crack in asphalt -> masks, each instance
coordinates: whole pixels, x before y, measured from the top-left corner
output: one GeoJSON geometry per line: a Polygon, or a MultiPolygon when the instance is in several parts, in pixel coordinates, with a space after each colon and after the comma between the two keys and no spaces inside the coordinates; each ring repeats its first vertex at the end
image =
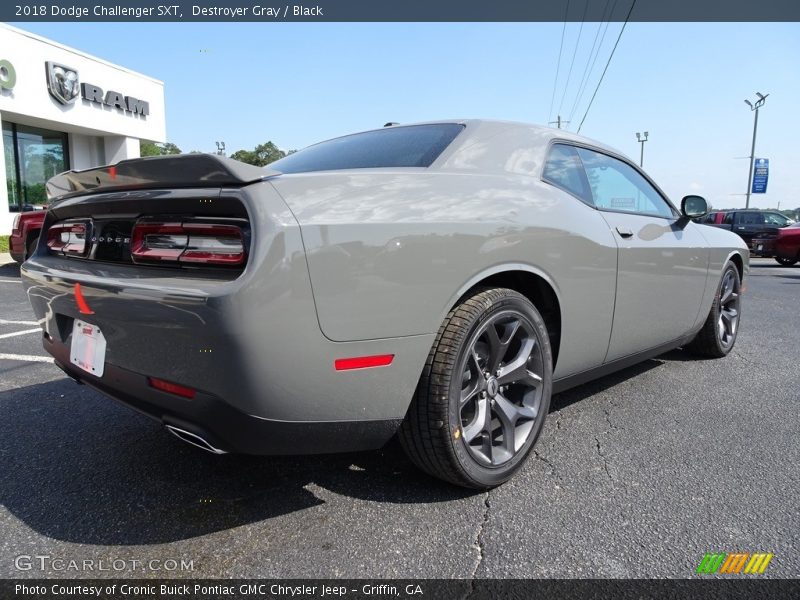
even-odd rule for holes
{"type": "Polygon", "coordinates": [[[556,473],[556,469],[554,464],[548,459],[541,454],[534,448],[533,453],[536,459],[540,460],[548,466],[550,470],[548,474],[554,476],[560,480],[560,476],[556,473]]]}
{"type": "Polygon", "coordinates": [[[608,461],[606,457],[603,453],[601,449],[601,443],[599,439],[599,436],[595,436],[596,445],[596,449],[599,456],[603,459],[603,463],[604,469],[610,481],[615,481],[611,474],[608,467],[608,461]]]}
{"type": "Polygon", "coordinates": [[[483,517],[477,532],[473,546],[478,552],[478,558],[470,576],[471,585],[469,593],[467,597],[471,596],[475,590],[474,581],[477,573],[481,565],[485,558],[485,547],[484,536],[489,517],[489,512],[491,508],[490,499],[490,491],[486,491],[484,498],[484,508],[483,517]]]}
{"type": "Polygon", "coordinates": [[[767,367],[767,365],[763,363],[753,360],[741,352],[734,349],[732,353],[734,356],[739,358],[745,362],[751,365],[761,367],[767,367]]]}
{"type": "Polygon", "coordinates": [[[610,432],[610,430],[624,430],[625,428],[612,422],[611,418],[611,414],[612,410],[618,408],[611,398],[607,400],[607,406],[604,406],[603,409],[606,421],[610,429],[604,433],[610,432]]]}

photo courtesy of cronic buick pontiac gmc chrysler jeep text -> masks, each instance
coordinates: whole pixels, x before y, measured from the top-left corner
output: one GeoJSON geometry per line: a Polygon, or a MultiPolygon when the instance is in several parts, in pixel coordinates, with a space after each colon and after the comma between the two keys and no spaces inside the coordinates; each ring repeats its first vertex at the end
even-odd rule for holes
{"type": "Polygon", "coordinates": [[[215,453],[296,454],[379,448],[397,433],[411,460],[426,472],[459,485],[483,489],[505,482],[525,461],[542,429],[551,394],[677,347],[705,356],[724,357],[736,343],[742,285],[750,264],[747,245],[734,233],[693,223],[710,210],[703,197],[685,196],[679,211],[641,169],[613,149],[564,131],[510,122],[463,120],[386,127],[318,143],[262,169],[210,154],[134,159],[106,167],[63,173],[47,182],[50,202],[38,245],[21,269],[28,296],[44,329],[44,346],[67,374],[159,420],[177,437],[215,453]]]}

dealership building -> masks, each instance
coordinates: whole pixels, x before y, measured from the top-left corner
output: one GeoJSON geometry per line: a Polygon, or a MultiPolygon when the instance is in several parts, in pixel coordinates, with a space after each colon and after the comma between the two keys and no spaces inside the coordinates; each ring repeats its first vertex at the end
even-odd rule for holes
{"type": "Polygon", "coordinates": [[[40,207],[46,203],[44,183],[55,174],[70,169],[83,169],[139,157],[139,140],[164,142],[166,138],[163,82],[49,40],[0,23],[0,115],[4,161],[0,162],[0,179],[5,179],[6,185],[0,187],[0,235],[10,234],[15,213],[40,207]]]}

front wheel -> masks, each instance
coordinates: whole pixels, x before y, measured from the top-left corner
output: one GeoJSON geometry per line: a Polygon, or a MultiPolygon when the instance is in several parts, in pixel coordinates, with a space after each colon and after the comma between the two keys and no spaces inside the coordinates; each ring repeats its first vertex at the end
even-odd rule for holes
{"type": "Polygon", "coordinates": [[[776,262],[781,265],[787,267],[793,266],[798,262],[798,258],[787,258],[775,257],[776,262]]]}
{"type": "Polygon", "coordinates": [[[509,288],[482,289],[464,300],[449,313],[440,328],[424,368],[416,393],[400,431],[400,440],[411,461],[429,474],[464,487],[484,489],[504,483],[521,467],[539,436],[549,407],[552,384],[552,354],[546,327],[540,314],[527,298],[509,288]]]}
{"type": "Polygon", "coordinates": [[[726,265],[715,296],[711,309],[702,329],[686,348],[694,354],[715,358],[725,357],[732,349],[737,338],[740,315],[740,309],[741,279],[736,265],[729,261],[726,265]]]}

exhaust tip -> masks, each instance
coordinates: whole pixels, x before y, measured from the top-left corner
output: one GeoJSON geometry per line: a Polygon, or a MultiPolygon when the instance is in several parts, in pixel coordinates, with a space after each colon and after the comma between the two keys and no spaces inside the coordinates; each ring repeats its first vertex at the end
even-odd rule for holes
{"type": "Polygon", "coordinates": [[[206,451],[219,455],[226,454],[227,452],[214,446],[201,436],[172,425],[166,424],[165,427],[168,431],[183,441],[206,451]]]}

